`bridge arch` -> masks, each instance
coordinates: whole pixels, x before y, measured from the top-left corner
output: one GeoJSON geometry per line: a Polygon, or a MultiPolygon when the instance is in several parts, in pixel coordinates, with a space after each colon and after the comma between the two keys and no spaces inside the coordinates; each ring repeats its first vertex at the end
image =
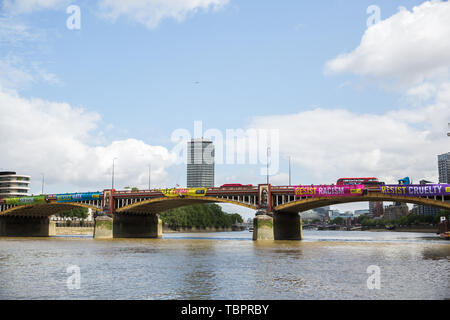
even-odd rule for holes
{"type": "Polygon", "coordinates": [[[128,213],[133,214],[158,214],[165,211],[181,207],[199,204],[216,203],[226,203],[240,206],[245,207],[251,209],[257,210],[257,206],[233,200],[224,198],[211,197],[207,196],[203,197],[194,197],[186,196],[184,197],[167,197],[151,199],[138,202],[116,209],[116,213],[120,214],[124,214],[128,213]]]}
{"type": "Polygon", "coordinates": [[[72,202],[68,203],[64,203],[48,202],[50,203],[35,205],[19,205],[5,210],[0,212],[0,217],[5,216],[14,216],[21,217],[19,216],[30,217],[48,217],[69,210],[76,208],[81,207],[97,211],[101,211],[101,208],[97,207],[94,205],[84,203],[72,202]]]}
{"type": "Polygon", "coordinates": [[[369,194],[357,197],[340,197],[330,198],[326,197],[314,198],[305,198],[301,199],[274,207],[274,211],[280,213],[295,213],[313,209],[331,205],[357,202],[376,201],[410,203],[435,207],[450,210],[450,202],[445,202],[445,201],[426,198],[414,197],[399,196],[380,194],[369,194]]]}

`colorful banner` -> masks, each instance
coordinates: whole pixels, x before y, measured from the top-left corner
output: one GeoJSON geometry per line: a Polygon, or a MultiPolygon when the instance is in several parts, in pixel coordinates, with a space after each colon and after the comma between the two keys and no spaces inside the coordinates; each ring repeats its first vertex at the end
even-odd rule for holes
{"type": "Polygon", "coordinates": [[[450,195],[450,184],[428,184],[426,185],[390,185],[380,186],[380,192],[383,194],[392,195],[409,196],[414,197],[435,196],[450,195]]]}
{"type": "Polygon", "coordinates": [[[41,204],[45,204],[46,202],[45,196],[28,196],[30,197],[10,198],[6,198],[6,204],[9,205],[30,205],[41,204]]]}
{"type": "Polygon", "coordinates": [[[207,191],[207,188],[183,188],[175,189],[177,188],[173,188],[171,189],[160,189],[159,191],[165,195],[163,196],[170,197],[174,197],[191,196],[198,197],[205,196],[207,191]]]}
{"type": "Polygon", "coordinates": [[[359,196],[363,195],[364,189],[364,185],[326,185],[316,186],[310,185],[312,186],[294,186],[295,197],[338,197],[359,196]]]}
{"type": "Polygon", "coordinates": [[[80,193],[62,194],[58,194],[56,195],[56,199],[58,203],[70,202],[83,201],[96,200],[100,200],[101,193],[99,192],[93,192],[91,193],[80,193]]]}

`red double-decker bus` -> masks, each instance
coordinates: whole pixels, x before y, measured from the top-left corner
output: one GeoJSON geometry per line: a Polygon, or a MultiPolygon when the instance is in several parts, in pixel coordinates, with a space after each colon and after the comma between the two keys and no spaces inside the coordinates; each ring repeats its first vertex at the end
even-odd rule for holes
{"type": "Polygon", "coordinates": [[[337,180],[337,185],[355,185],[360,184],[364,185],[366,190],[373,191],[378,191],[380,185],[384,185],[386,183],[378,181],[378,178],[374,177],[361,177],[357,178],[341,178],[337,180]]]}
{"type": "Polygon", "coordinates": [[[231,184],[225,184],[220,187],[251,187],[254,185],[250,184],[246,185],[242,184],[235,183],[231,184]]]}
{"type": "Polygon", "coordinates": [[[367,184],[379,184],[378,178],[374,177],[360,177],[358,178],[341,178],[337,180],[337,185],[348,185],[367,184]]]}

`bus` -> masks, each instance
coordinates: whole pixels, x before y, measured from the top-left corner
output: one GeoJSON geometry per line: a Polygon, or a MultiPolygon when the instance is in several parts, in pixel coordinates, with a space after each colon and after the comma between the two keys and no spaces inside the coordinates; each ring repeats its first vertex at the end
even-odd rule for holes
{"type": "Polygon", "coordinates": [[[235,183],[231,184],[224,184],[221,186],[222,188],[225,187],[251,187],[254,185],[250,184],[246,185],[242,184],[235,183]]]}
{"type": "Polygon", "coordinates": [[[370,190],[379,190],[379,186],[385,184],[384,182],[380,182],[377,177],[359,177],[357,178],[341,178],[337,180],[337,185],[356,185],[360,184],[365,185],[365,189],[370,190]]]}
{"type": "Polygon", "coordinates": [[[361,177],[359,178],[341,178],[337,180],[337,185],[355,185],[362,184],[379,183],[378,178],[374,177],[361,177]]]}

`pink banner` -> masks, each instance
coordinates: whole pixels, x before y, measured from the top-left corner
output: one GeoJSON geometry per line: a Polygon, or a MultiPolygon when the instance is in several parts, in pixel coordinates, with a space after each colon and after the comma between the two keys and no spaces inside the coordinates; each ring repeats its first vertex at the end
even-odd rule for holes
{"type": "Polygon", "coordinates": [[[317,186],[312,185],[308,186],[294,186],[295,197],[338,197],[359,196],[363,195],[364,185],[319,185],[317,186]]]}

